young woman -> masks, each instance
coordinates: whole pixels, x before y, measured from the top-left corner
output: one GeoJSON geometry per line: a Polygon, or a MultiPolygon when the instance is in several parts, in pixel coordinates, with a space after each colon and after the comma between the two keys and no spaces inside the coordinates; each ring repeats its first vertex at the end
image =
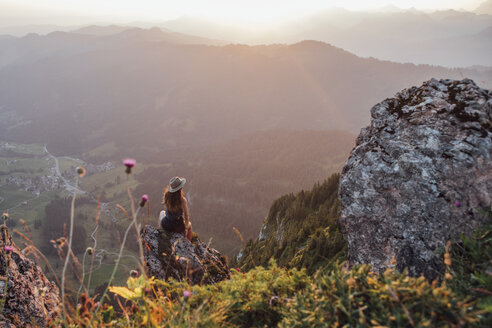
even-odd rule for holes
{"type": "Polygon", "coordinates": [[[189,217],[189,213],[187,201],[183,194],[182,188],[186,182],[186,178],[173,177],[170,181],[164,192],[162,204],[163,204],[166,210],[161,211],[159,219],[162,227],[165,231],[183,233],[187,239],[191,241],[192,235],[192,226],[189,217]]]}

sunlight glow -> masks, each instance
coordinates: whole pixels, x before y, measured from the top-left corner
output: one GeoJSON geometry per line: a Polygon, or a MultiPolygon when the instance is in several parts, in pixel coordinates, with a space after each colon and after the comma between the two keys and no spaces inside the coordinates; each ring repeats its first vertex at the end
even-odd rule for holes
{"type": "Polygon", "coordinates": [[[96,20],[101,20],[117,22],[146,21],[160,22],[184,16],[215,20],[229,23],[263,25],[274,24],[282,21],[295,19],[324,10],[334,6],[351,10],[373,10],[391,5],[400,8],[407,9],[413,7],[424,10],[435,9],[458,9],[463,8],[469,10],[476,8],[483,0],[305,0],[301,1],[295,0],[178,0],[171,1],[167,0],[25,0],[0,0],[0,17],[12,15],[19,16],[20,11],[27,16],[59,16],[67,15],[81,17],[90,17],[96,20]]]}

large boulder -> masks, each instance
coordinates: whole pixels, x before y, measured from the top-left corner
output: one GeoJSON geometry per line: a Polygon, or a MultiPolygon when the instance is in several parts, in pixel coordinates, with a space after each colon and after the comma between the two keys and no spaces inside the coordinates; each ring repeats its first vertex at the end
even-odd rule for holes
{"type": "Polygon", "coordinates": [[[492,130],[491,126],[492,110],[492,93],[476,86],[473,81],[466,79],[461,81],[445,80],[438,81],[433,79],[418,87],[403,90],[393,98],[385,100],[371,109],[371,125],[362,130],[342,172],[339,191],[341,203],[341,226],[348,243],[348,255],[350,264],[369,263],[377,270],[390,266],[394,257],[398,270],[408,269],[410,275],[424,274],[429,279],[435,279],[444,268],[436,255],[445,245],[447,241],[455,239],[462,233],[469,234],[488,219],[486,212],[491,205],[492,187],[492,130]]]}
{"type": "Polygon", "coordinates": [[[173,278],[179,281],[187,281],[193,284],[209,284],[218,282],[230,278],[230,273],[226,259],[216,250],[208,246],[195,237],[190,243],[181,233],[171,233],[161,230],[148,225],[143,228],[141,235],[144,246],[144,252],[146,267],[146,272],[148,276],[163,280],[173,278]]]}
{"type": "Polygon", "coordinates": [[[3,311],[0,315],[0,327],[4,328],[25,327],[49,327],[61,313],[61,300],[58,287],[52,282],[47,279],[39,267],[31,260],[27,258],[14,247],[13,251],[9,256],[2,245],[0,252],[0,275],[2,278],[0,281],[0,300],[5,297],[4,293],[5,283],[7,283],[7,294],[5,300],[5,305],[3,311]],[[7,267],[8,263],[8,280],[6,279],[7,267]]]}

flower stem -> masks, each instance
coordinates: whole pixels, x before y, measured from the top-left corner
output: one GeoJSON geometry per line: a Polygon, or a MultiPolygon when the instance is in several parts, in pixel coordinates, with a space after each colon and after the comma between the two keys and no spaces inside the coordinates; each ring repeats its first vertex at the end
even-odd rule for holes
{"type": "Polygon", "coordinates": [[[82,274],[81,283],[78,290],[76,300],[78,303],[79,296],[82,289],[84,287],[85,292],[87,293],[87,291],[84,285],[85,273],[85,262],[87,251],[87,249],[84,253],[83,257],[82,266],[82,274]]]}
{"type": "MultiPolygon", "coordinates": [[[[133,222],[131,222],[125,232],[124,237],[122,242],[117,260],[105,290],[100,299],[99,304],[95,311],[95,313],[97,313],[103,303],[105,297],[113,280],[121,259],[123,251],[129,231],[130,231],[133,225],[133,222]]],[[[141,208],[138,208],[135,214],[137,215],[140,209],[141,208]]]]}
{"type": "Polygon", "coordinates": [[[66,256],[62,272],[61,291],[62,302],[63,312],[63,320],[64,322],[66,317],[65,296],[65,275],[68,264],[70,257],[72,245],[73,232],[74,218],[75,202],[78,185],[79,176],[77,175],[71,204],[70,219],[70,229],[68,243],[68,247],[66,256]]]}
{"type": "Polygon", "coordinates": [[[135,208],[134,200],[131,194],[128,183],[129,175],[127,175],[126,183],[126,187],[127,191],[130,201],[133,220],[133,222],[137,236],[138,244],[139,246],[140,264],[142,275],[145,271],[144,260],[144,255],[141,236],[140,237],[140,233],[137,222],[137,213],[140,208],[140,206],[137,211],[136,213],[135,208]]]}
{"type": "Polygon", "coordinates": [[[93,266],[96,253],[97,243],[97,233],[99,225],[100,217],[101,204],[100,203],[100,197],[98,197],[97,204],[96,226],[96,227],[90,237],[94,240],[93,251],[91,258],[91,263],[89,271],[89,275],[87,285],[87,290],[90,291],[91,279],[92,278],[93,266]]]}

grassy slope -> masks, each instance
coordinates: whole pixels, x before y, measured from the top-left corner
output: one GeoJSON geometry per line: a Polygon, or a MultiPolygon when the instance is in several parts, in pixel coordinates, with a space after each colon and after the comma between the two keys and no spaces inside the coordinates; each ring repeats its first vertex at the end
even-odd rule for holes
{"type": "MultiPolygon", "coordinates": [[[[492,325],[492,276],[490,269],[492,258],[492,229],[490,225],[472,237],[452,245],[441,257],[447,273],[442,281],[429,282],[423,277],[414,278],[390,269],[379,275],[373,273],[367,264],[349,269],[342,263],[332,263],[321,268],[311,277],[303,270],[281,268],[271,262],[268,268],[257,267],[246,273],[233,271],[231,280],[208,286],[190,286],[185,282],[165,282],[141,277],[128,279],[126,286],[114,288],[113,292],[127,300],[122,313],[118,306],[107,308],[95,316],[96,327],[110,323],[114,325],[131,326],[148,325],[166,327],[335,327],[343,326],[358,327],[486,327],[492,325]],[[185,296],[185,291],[191,291],[191,297],[185,296]],[[450,262],[444,261],[449,255],[450,262]]],[[[89,306],[86,313],[89,319],[93,314],[89,306]]]]}

